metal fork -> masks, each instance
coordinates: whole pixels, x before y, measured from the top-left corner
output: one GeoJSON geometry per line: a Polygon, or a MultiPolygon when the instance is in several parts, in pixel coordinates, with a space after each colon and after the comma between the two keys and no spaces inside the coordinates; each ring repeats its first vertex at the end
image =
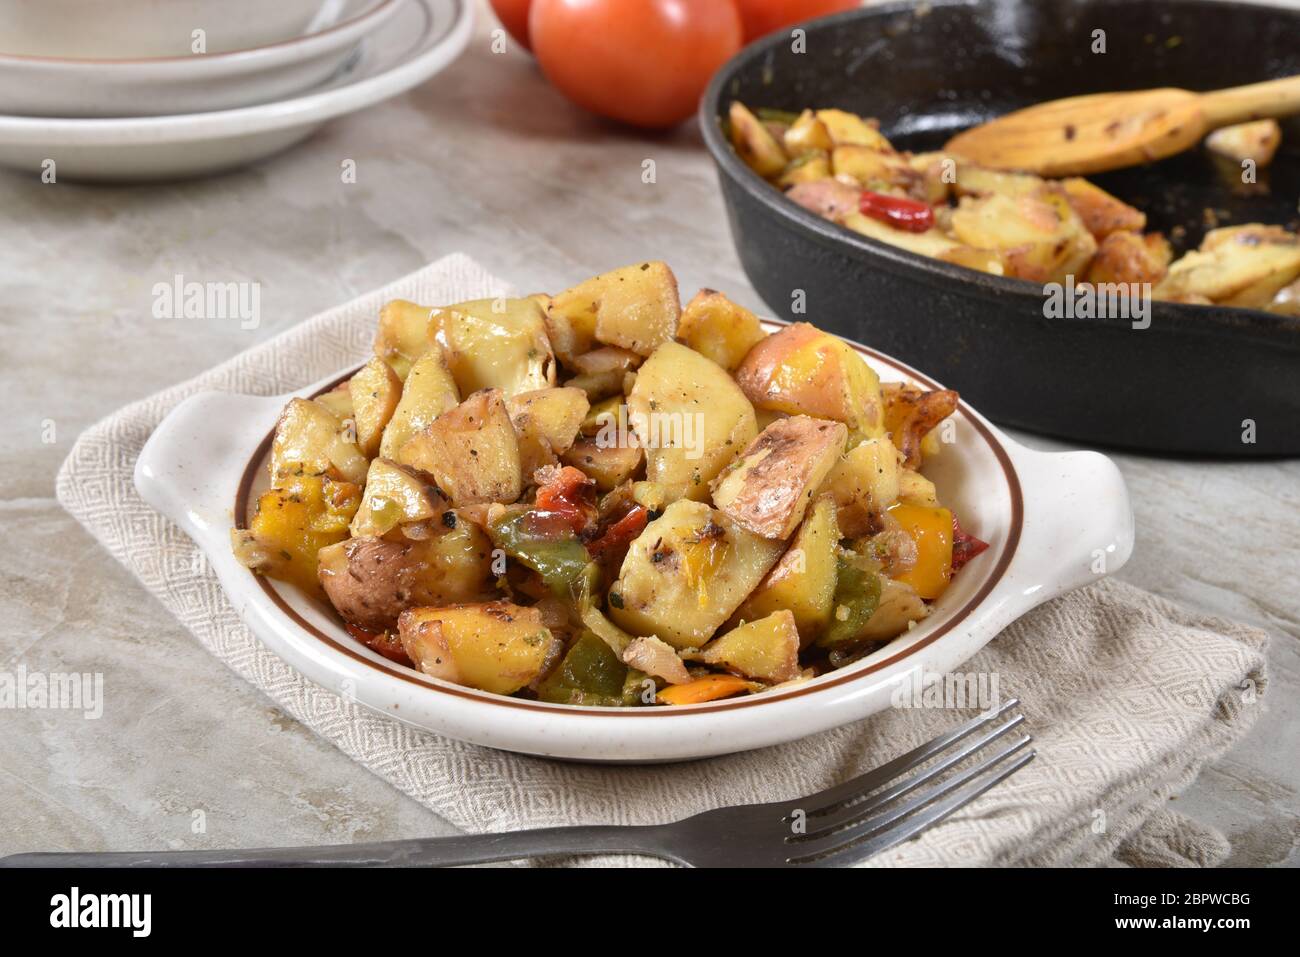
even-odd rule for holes
{"type": "Polygon", "coordinates": [[[649,855],[696,867],[736,867],[841,866],[863,860],[912,837],[961,808],[1024,766],[1035,756],[1027,733],[1012,734],[1023,722],[1023,715],[1007,716],[1020,702],[1015,699],[853,780],[801,799],[715,809],[664,825],[555,827],[511,832],[317,847],[184,851],[82,853],[26,853],[0,859],[0,867],[75,867],[454,866],[542,857],[628,853],[649,855]]]}

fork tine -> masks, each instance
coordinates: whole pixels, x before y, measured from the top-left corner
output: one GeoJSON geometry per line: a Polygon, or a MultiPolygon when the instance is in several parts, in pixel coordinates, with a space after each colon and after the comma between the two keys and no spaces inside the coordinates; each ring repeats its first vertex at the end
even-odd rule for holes
{"type": "MultiPolygon", "coordinates": [[[[846,858],[859,859],[863,853],[874,853],[920,830],[971,800],[1006,776],[997,776],[986,786],[981,786],[983,775],[1014,756],[1028,745],[1032,739],[1027,735],[1011,743],[983,762],[915,796],[907,802],[831,835],[812,840],[786,839],[792,853],[786,863],[801,864],[842,863],[846,858]],[[963,800],[951,805],[951,799],[937,806],[949,808],[939,817],[924,815],[925,821],[912,828],[912,821],[903,819],[933,804],[948,794],[965,796],[963,800]],[[964,795],[967,784],[973,784],[973,793],[964,795]],[[876,845],[885,837],[889,838],[887,843],[876,845]],[[876,848],[868,852],[862,848],[876,848]],[[900,821],[904,822],[897,827],[893,826],[900,821]],[[865,840],[875,835],[875,840],[865,840]]],[[[1013,763],[1011,770],[1017,769],[1030,758],[1013,763]]]]}
{"type": "Polygon", "coordinates": [[[984,714],[862,775],[822,792],[802,798],[803,804],[787,802],[802,807],[809,817],[827,814],[845,801],[856,798],[888,783],[903,773],[921,764],[983,727],[993,722],[1020,703],[1017,698],[1010,698],[994,712],[984,714]],[[818,801],[816,805],[810,804],[814,800],[818,801]]]}
{"type": "Polygon", "coordinates": [[[1008,721],[969,741],[952,754],[944,754],[942,760],[918,773],[899,779],[897,783],[873,793],[864,800],[842,802],[836,810],[816,817],[817,827],[800,836],[802,840],[811,840],[854,823],[913,791],[964,761],[974,754],[1018,727],[1025,721],[1023,715],[1017,715],[1008,721]]]}

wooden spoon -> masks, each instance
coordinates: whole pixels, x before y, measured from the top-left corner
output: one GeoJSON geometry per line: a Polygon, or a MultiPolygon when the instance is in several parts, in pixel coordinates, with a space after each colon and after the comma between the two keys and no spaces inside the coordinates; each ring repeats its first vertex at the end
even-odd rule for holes
{"type": "Polygon", "coordinates": [[[946,145],[945,150],[986,167],[1037,173],[1046,176],[1082,175],[1151,162],[1186,150],[1215,128],[1256,119],[1300,114],[1300,76],[1200,94],[1177,88],[1086,95],[1053,101],[1022,109],[956,135],[946,145]]]}

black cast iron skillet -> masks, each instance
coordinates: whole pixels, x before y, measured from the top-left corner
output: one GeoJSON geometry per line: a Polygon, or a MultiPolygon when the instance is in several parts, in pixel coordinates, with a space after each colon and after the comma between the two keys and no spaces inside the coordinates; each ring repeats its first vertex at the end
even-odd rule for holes
{"type": "MultiPolygon", "coordinates": [[[[731,101],[793,111],[808,107],[838,107],[881,119],[882,130],[900,149],[935,149],[958,130],[1031,103],[1088,92],[1169,86],[1210,90],[1300,73],[1300,10],[1209,0],[1032,0],[1026,2],[939,0],[927,6],[892,3],[806,23],[806,51],[797,53],[789,33],[779,32],[743,50],[718,73],[701,103],[702,130],[714,157],[737,251],[752,284],[778,316],[808,320],[896,356],[935,376],[1000,423],[1090,443],[1162,452],[1250,456],[1300,455],[1300,321],[1254,310],[1153,302],[1150,328],[1138,330],[1126,319],[1046,319],[1043,286],[969,270],[879,243],[804,211],[748,169],[728,144],[722,124],[731,101]],[[1097,30],[1105,31],[1106,53],[1091,53],[1097,30]],[[791,313],[801,289],[806,297],[806,313],[791,313]]],[[[1203,149],[1149,166],[1089,178],[1148,213],[1149,228],[1169,234],[1179,254],[1198,245],[1213,216],[1221,226],[1254,221],[1300,227],[1300,120],[1283,122],[1283,146],[1268,173],[1268,191],[1243,197],[1239,177],[1227,179],[1203,149]]]]}

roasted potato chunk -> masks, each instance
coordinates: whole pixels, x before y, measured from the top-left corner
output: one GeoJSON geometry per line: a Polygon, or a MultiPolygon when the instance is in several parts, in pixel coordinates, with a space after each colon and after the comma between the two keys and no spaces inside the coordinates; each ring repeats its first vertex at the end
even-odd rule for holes
{"type": "Polygon", "coordinates": [[[491,571],[491,545],[483,531],[469,522],[458,522],[454,528],[442,528],[423,540],[392,540],[374,537],[355,537],[323,548],[318,553],[320,586],[344,620],[372,632],[394,628],[402,611],[413,607],[474,601],[489,594],[494,577],[491,571]]]}
{"type": "Polygon", "coordinates": [[[563,463],[579,469],[596,483],[597,489],[602,492],[607,492],[634,478],[640,469],[645,457],[643,449],[635,442],[620,444],[616,442],[605,443],[597,436],[579,438],[560,456],[563,463]]]}
{"type": "Polygon", "coordinates": [[[441,680],[500,694],[511,694],[536,680],[562,652],[563,646],[542,623],[540,613],[536,608],[524,607],[503,601],[438,608],[414,608],[401,613],[399,627],[403,648],[421,671],[441,680]]]}
{"type": "Polygon", "coordinates": [[[1281,142],[1281,128],[1275,119],[1264,119],[1224,127],[1214,131],[1205,140],[1206,145],[1213,153],[1237,163],[1252,159],[1259,168],[1267,167],[1272,161],[1281,142]]]}
{"type": "Polygon", "coordinates": [[[787,539],[798,526],[813,496],[843,452],[847,438],[847,428],[841,423],[801,415],[777,420],[769,425],[713,483],[713,501],[715,506],[739,525],[765,538],[787,539]]]}
{"type": "Polygon", "coordinates": [[[1031,195],[1011,196],[1004,194],[992,194],[979,198],[964,198],[951,216],[951,226],[956,239],[969,246],[1000,251],[1008,275],[1037,282],[1062,282],[1067,275],[1081,275],[1096,249],[1096,243],[1059,188],[1048,186],[1031,195]]]}
{"type": "Polygon", "coordinates": [[[384,361],[375,356],[349,380],[349,393],[357,436],[357,444],[365,455],[372,457],[378,453],[383,433],[398,405],[403,389],[402,381],[384,361]]]}
{"type": "Polygon", "coordinates": [[[1146,215],[1139,210],[1125,203],[1083,178],[1074,177],[1062,180],[1060,184],[1070,205],[1079,216],[1084,226],[1099,243],[1116,232],[1141,232],[1146,226],[1146,215]]]}
{"type": "Polygon", "coordinates": [[[1095,284],[1109,284],[1158,283],[1165,275],[1167,262],[1162,260],[1165,250],[1160,244],[1161,240],[1158,236],[1142,236],[1133,232],[1111,232],[1101,241],[1086,274],[1086,281],[1095,284]]]}
{"type": "Polygon", "coordinates": [[[535,299],[498,299],[470,301],[434,311],[431,321],[436,325],[436,338],[446,353],[447,363],[460,394],[465,395],[484,389],[498,389],[507,397],[553,386],[556,380],[556,363],[547,333],[543,309],[535,299]]]}
{"type": "Polygon", "coordinates": [[[508,503],[517,500],[523,489],[521,460],[518,441],[500,390],[486,390],[472,395],[457,407],[445,413],[402,446],[397,458],[399,463],[431,475],[456,507],[489,502],[508,503]]]}
{"type": "Polygon", "coordinates": [[[785,152],[793,158],[813,152],[829,153],[835,145],[825,124],[809,109],[805,109],[791,126],[785,130],[782,141],[785,152]]]}
{"type": "Polygon", "coordinates": [[[391,300],[381,309],[378,326],[373,348],[375,355],[391,367],[399,378],[405,379],[413,363],[429,349],[432,341],[429,334],[430,316],[434,309],[405,300],[391,300]]]}
{"type": "Polygon", "coordinates": [[[800,639],[793,615],[789,610],[779,610],[764,618],[743,624],[713,640],[698,653],[697,659],[703,663],[716,666],[756,681],[772,684],[795,679],[800,673],[799,659],[800,639]]]}
{"type": "Polygon", "coordinates": [[[571,448],[590,407],[585,393],[576,388],[550,388],[520,394],[507,398],[506,406],[517,435],[523,476],[527,482],[536,470],[544,466],[558,464],[558,456],[571,448]]]}
{"type": "Polygon", "coordinates": [[[782,543],[754,535],[703,503],[680,499],[669,505],[658,519],[649,523],[630,548],[609,595],[610,616],[616,624],[634,635],[655,635],[677,649],[704,645],[722,623],[726,621],[775,563],[783,549],[782,543]]]}
{"type": "Polygon", "coordinates": [[[395,459],[403,445],[429,425],[441,414],[454,408],[460,403],[460,396],[440,346],[434,346],[411,365],[397,405],[385,428],[380,444],[379,454],[386,458],[395,459]]]}
{"type": "Polygon", "coordinates": [[[782,146],[767,127],[747,108],[738,101],[733,101],[729,109],[730,139],[738,155],[760,176],[769,177],[780,173],[789,159],[782,146]]]}
{"type": "Polygon", "coordinates": [[[1154,297],[1164,299],[1191,296],[1203,296],[1215,302],[1241,303],[1244,298],[1264,303],[1300,274],[1300,237],[1278,227],[1250,224],[1213,230],[1206,235],[1198,251],[1188,253],[1170,265],[1165,277],[1154,291],[1154,297]]]}
{"type": "Polygon", "coordinates": [[[269,577],[287,581],[314,595],[321,594],[317,579],[317,556],[320,549],[345,539],[349,524],[360,503],[361,489],[353,483],[335,482],[320,476],[289,476],[282,488],[269,490],[260,496],[247,529],[232,529],[232,545],[237,559],[245,566],[269,577]]]}
{"type": "Polygon", "coordinates": [[[642,366],[627,401],[629,422],[646,454],[647,479],[666,487],[672,496],[702,500],[708,496],[710,481],[757,435],[753,407],[732,378],[720,366],[678,342],[664,342],[642,366]]]}
{"type": "Polygon", "coordinates": [[[736,380],[744,394],[755,407],[795,415],[799,414],[843,422],[851,432],[866,436],[883,435],[883,419],[878,376],[853,349],[841,340],[805,323],[795,323],[761,341],[752,348],[736,371],[736,380]]]}
{"type": "Polygon", "coordinates": [[[682,314],[677,331],[677,338],[684,344],[705,356],[727,371],[734,370],[753,346],[766,337],[758,318],[751,312],[736,304],[721,293],[704,288],[688,303],[682,314]]]}
{"type": "Polygon", "coordinates": [[[809,645],[830,620],[837,577],[838,545],[841,536],[836,517],[836,506],[832,497],[824,496],[816,501],[788,549],[736,612],[736,618],[751,621],[785,610],[792,614],[802,647],[809,645]]]}
{"type": "Polygon", "coordinates": [[[857,537],[868,533],[878,516],[898,498],[901,466],[901,455],[889,438],[873,438],[860,443],[834,464],[820,490],[824,494],[829,494],[835,502],[840,529],[846,537],[857,537]]]}
{"type": "Polygon", "coordinates": [[[278,420],[272,445],[270,465],[271,482],[274,487],[281,487],[293,477],[314,475],[325,476],[358,484],[364,483],[369,461],[349,435],[349,431],[333,413],[317,402],[296,398],[290,401],[278,420]]]}
{"type": "Polygon", "coordinates": [[[361,503],[351,524],[351,534],[355,537],[375,537],[384,535],[400,525],[420,522],[439,517],[446,511],[446,504],[438,490],[429,486],[416,475],[387,459],[376,458],[370,464],[361,503]]]}
{"type": "Polygon", "coordinates": [[[959,395],[951,390],[924,391],[918,387],[902,383],[887,383],[883,389],[886,428],[894,444],[902,454],[906,468],[917,469],[922,461],[922,443],[926,435],[957,409],[959,395]]]}
{"type": "Polygon", "coordinates": [[[880,131],[874,121],[869,121],[855,114],[837,109],[822,109],[815,112],[816,119],[822,123],[827,130],[834,146],[851,145],[863,146],[882,151],[892,151],[893,147],[880,131]]]}
{"type": "MultiPolygon", "coordinates": [[[[647,357],[661,344],[673,338],[681,311],[676,278],[665,263],[652,261],[623,267],[592,278],[552,298],[547,314],[548,327],[559,341],[564,341],[574,356],[590,350],[593,340],[626,349],[647,357]]],[[[567,364],[572,364],[572,358],[561,353],[567,364]]]]}

